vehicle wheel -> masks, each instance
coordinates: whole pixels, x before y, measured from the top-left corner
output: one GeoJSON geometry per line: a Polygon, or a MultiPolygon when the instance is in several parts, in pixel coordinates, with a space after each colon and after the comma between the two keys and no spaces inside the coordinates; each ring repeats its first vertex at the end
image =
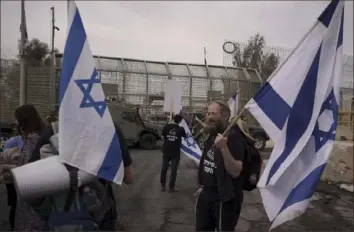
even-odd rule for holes
{"type": "Polygon", "coordinates": [[[262,151],[265,149],[266,143],[267,142],[265,138],[263,136],[257,135],[255,136],[254,137],[255,141],[254,145],[257,150],[262,151]]]}
{"type": "Polygon", "coordinates": [[[153,134],[147,133],[145,134],[143,134],[140,138],[140,143],[139,141],[140,147],[140,148],[145,149],[154,149],[156,146],[156,138],[153,134]]]}

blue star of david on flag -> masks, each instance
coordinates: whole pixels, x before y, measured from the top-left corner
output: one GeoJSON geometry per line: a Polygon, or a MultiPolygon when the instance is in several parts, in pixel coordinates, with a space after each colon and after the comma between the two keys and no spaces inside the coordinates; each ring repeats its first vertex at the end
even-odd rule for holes
{"type": "Polygon", "coordinates": [[[338,99],[340,99],[340,86],[343,70],[343,38],[345,1],[332,0],[327,6],[307,33],[288,57],[268,79],[258,93],[247,103],[245,107],[259,123],[275,143],[272,153],[257,184],[262,198],[264,208],[271,223],[270,231],[282,224],[298,217],[305,212],[320,180],[327,163],[332,154],[338,121],[338,99]]]}
{"type": "Polygon", "coordinates": [[[190,133],[187,133],[185,140],[188,146],[191,147],[196,148],[196,142],[193,137],[190,133]]]}
{"type": "Polygon", "coordinates": [[[313,134],[315,138],[315,146],[316,152],[325,144],[326,144],[328,140],[335,140],[336,130],[338,118],[338,107],[333,90],[332,90],[325,102],[323,104],[320,113],[320,117],[326,117],[325,121],[327,126],[327,128],[323,128],[319,123],[320,120],[317,121],[314,129],[313,134]]]}
{"type": "Polygon", "coordinates": [[[84,95],[80,105],[80,108],[86,108],[93,107],[100,116],[102,118],[106,109],[107,105],[105,101],[95,101],[91,94],[92,89],[94,84],[100,84],[100,80],[97,73],[96,69],[95,68],[90,79],[83,79],[75,80],[75,82],[83,93],[84,95]]]}
{"type": "Polygon", "coordinates": [[[112,117],[109,110],[109,107],[105,100],[105,95],[101,84],[85,30],[79,11],[74,1],[68,0],[68,25],[67,38],[63,55],[60,83],[60,92],[59,129],[60,133],[59,138],[59,158],[60,162],[70,165],[104,180],[121,185],[124,177],[124,167],[121,147],[112,117]]]}

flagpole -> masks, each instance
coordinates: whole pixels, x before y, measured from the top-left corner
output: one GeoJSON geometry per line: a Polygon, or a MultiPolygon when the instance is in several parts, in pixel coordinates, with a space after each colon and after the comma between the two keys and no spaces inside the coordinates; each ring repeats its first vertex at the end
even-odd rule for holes
{"type": "Polygon", "coordinates": [[[205,66],[207,66],[207,62],[206,53],[206,47],[204,47],[204,60],[205,66]]]}
{"type": "Polygon", "coordinates": [[[302,38],[299,42],[291,52],[286,58],[276,69],[267,80],[268,83],[278,72],[289,59],[295,52],[303,42],[306,38],[313,30],[317,25],[319,22],[317,19],[316,21],[313,25],[308,31],[302,38]]]}
{"type": "Polygon", "coordinates": [[[24,48],[25,42],[25,32],[26,28],[25,23],[25,13],[24,15],[25,9],[25,5],[24,0],[21,0],[21,31],[20,50],[20,98],[19,100],[20,106],[24,105],[26,102],[26,85],[25,66],[24,48]]]}

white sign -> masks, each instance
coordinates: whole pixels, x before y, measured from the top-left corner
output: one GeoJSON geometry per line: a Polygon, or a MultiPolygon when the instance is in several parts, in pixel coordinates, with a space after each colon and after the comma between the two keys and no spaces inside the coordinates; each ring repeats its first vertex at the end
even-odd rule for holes
{"type": "Polygon", "coordinates": [[[164,112],[172,113],[176,114],[180,113],[181,107],[182,91],[182,87],[181,83],[175,80],[168,80],[167,83],[165,90],[164,101],[164,112]]]}

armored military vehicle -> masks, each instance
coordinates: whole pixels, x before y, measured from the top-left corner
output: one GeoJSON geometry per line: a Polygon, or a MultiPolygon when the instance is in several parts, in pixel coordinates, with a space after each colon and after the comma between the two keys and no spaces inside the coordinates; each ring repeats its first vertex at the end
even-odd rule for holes
{"type": "Polygon", "coordinates": [[[120,127],[125,137],[126,141],[128,145],[137,146],[143,149],[152,149],[156,148],[157,143],[161,138],[162,129],[162,125],[158,125],[147,121],[142,120],[139,113],[139,107],[131,107],[120,103],[108,103],[108,107],[110,111],[113,120],[116,125],[120,127]]]}

